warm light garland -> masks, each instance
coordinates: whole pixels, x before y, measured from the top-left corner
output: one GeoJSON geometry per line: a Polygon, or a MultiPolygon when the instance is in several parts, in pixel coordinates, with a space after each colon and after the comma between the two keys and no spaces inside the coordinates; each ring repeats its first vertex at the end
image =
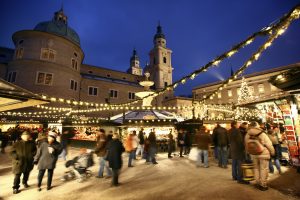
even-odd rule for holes
{"type": "MultiPolygon", "coordinates": [[[[203,66],[197,70],[184,77],[172,84],[167,86],[163,89],[161,91],[157,91],[145,97],[128,103],[117,104],[113,104],[110,106],[128,106],[134,103],[140,102],[145,98],[152,96],[158,95],[170,90],[170,89],[174,89],[174,85],[183,84],[189,79],[193,79],[202,72],[205,72],[209,68],[217,65],[226,58],[230,57],[237,52],[242,48],[250,44],[259,36],[271,35],[265,44],[261,47],[256,52],[234,75],[235,76],[231,77],[222,84],[222,87],[232,81],[232,79],[236,79],[238,75],[239,75],[248,67],[255,61],[259,58],[260,54],[269,47],[270,47],[272,43],[278,36],[283,34],[285,30],[289,27],[291,21],[298,19],[300,15],[300,6],[298,5],[292,9],[292,11],[285,15],[279,20],[275,23],[269,26],[265,27],[259,31],[253,34],[242,42],[236,45],[228,51],[219,56],[212,61],[203,66]],[[272,34],[274,30],[277,33],[272,34]]],[[[217,95],[214,93],[207,98],[209,98],[212,96],[217,95]]]]}
{"type": "Polygon", "coordinates": [[[226,85],[230,82],[235,79],[237,79],[238,75],[242,74],[254,61],[258,59],[259,55],[268,48],[273,41],[280,36],[282,31],[279,30],[286,30],[290,24],[293,20],[298,19],[294,17],[291,16],[295,16],[299,17],[299,15],[293,15],[294,12],[299,13],[299,8],[292,12],[281,19],[277,26],[276,26],[272,29],[271,27],[271,29],[275,31],[275,33],[269,36],[268,40],[262,45],[259,48],[240,68],[230,77],[226,80],[218,87],[216,91],[204,98],[197,102],[202,103],[204,103],[206,99],[213,99],[214,96],[226,85]]]}

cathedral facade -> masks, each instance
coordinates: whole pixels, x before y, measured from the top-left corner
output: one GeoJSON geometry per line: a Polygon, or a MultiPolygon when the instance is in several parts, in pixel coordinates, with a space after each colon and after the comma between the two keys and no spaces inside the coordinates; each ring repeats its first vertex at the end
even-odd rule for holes
{"type": "MultiPolygon", "coordinates": [[[[22,30],[14,33],[12,37],[15,47],[14,49],[0,47],[0,78],[22,87],[34,93],[38,94],[79,101],[85,101],[97,103],[126,103],[136,99],[135,93],[145,89],[139,85],[140,80],[144,80],[143,73],[147,71],[151,73],[150,80],[154,81],[154,86],[151,90],[159,90],[172,83],[172,74],[171,55],[172,51],[166,47],[166,38],[162,31],[162,27],[158,25],[156,33],[153,38],[154,48],[149,52],[150,62],[144,69],[140,66],[140,61],[136,50],[134,49],[127,72],[118,71],[98,66],[89,65],[84,63],[84,53],[81,48],[79,35],[67,23],[68,19],[61,8],[59,11],[55,12],[52,20],[44,22],[38,23],[33,30],[22,30]]],[[[162,105],[163,101],[173,96],[173,92],[171,91],[161,97],[156,98],[153,102],[154,105],[162,105]]]]}

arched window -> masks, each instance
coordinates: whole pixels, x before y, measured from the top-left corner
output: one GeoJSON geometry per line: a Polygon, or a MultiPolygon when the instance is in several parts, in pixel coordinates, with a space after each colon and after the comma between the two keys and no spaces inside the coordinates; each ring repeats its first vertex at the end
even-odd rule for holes
{"type": "Polygon", "coordinates": [[[165,57],[163,57],[163,62],[166,63],[167,63],[167,58],[165,57]]]}

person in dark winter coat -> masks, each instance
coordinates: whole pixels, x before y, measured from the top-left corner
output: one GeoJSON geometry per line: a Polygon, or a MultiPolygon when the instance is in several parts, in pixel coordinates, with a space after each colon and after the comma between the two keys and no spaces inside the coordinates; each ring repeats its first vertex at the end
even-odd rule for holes
{"type": "Polygon", "coordinates": [[[183,154],[184,140],[184,136],[183,129],[181,129],[178,131],[177,142],[177,146],[179,147],[180,151],[180,157],[183,157],[182,152],[183,154]]]}
{"type": "MultiPolygon", "coordinates": [[[[248,125],[248,123],[246,122],[244,122],[240,124],[239,129],[240,132],[243,138],[243,144],[245,147],[245,137],[247,133],[248,125]]],[[[250,163],[252,162],[251,159],[250,155],[245,151],[245,161],[246,163],[250,163]]]]}
{"type": "Polygon", "coordinates": [[[109,167],[112,168],[112,173],[113,177],[112,182],[112,186],[118,186],[119,184],[118,178],[119,176],[119,171],[122,167],[123,162],[122,161],[122,154],[125,150],[124,146],[123,145],[119,139],[119,137],[117,133],[114,133],[112,139],[107,145],[107,152],[108,150],[107,156],[107,160],[109,163],[109,167]]]}
{"type": "Polygon", "coordinates": [[[106,171],[107,177],[111,177],[112,172],[111,171],[107,165],[106,160],[105,161],[107,154],[107,144],[108,144],[106,135],[105,134],[105,130],[101,129],[100,130],[96,147],[95,152],[96,154],[99,158],[99,164],[100,166],[98,172],[98,176],[95,177],[99,178],[103,178],[104,168],[106,171]]]}
{"type": "Polygon", "coordinates": [[[220,126],[220,124],[217,124],[217,127],[214,129],[213,138],[214,136],[213,140],[215,144],[216,144],[218,149],[218,153],[219,167],[227,168],[228,159],[228,155],[227,154],[229,142],[228,139],[228,134],[226,129],[220,126]]]}
{"type": "Polygon", "coordinates": [[[184,132],[184,155],[188,155],[190,153],[191,145],[192,145],[191,142],[192,144],[191,139],[191,133],[186,130],[184,132]]]}
{"type": "Polygon", "coordinates": [[[68,154],[68,146],[70,142],[70,139],[74,137],[75,135],[75,133],[70,130],[68,131],[64,131],[61,135],[61,141],[60,145],[61,144],[63,149],[61,155],[60,153],[60,157],[62,157],[66,162],[66,158],[68,154]]]}
{"type": "Polygon", "coordinates": [[[144,153],[145,137],[145,133],[142,127],[140,131],[139,130],[138,138],[139,142],[137,150],[136,155],[139,155],[140,154],[142,158],[144,153]]]}
{"type": "Polygon", "coordinates": [[[172,152],[176,151],[175,150],[175,140],[173,138],[172,129],[168,135],[168,158],[172,158],[172,154],[171,156],[172,152]]]}
{"type": "Polygon", "coordinates": [[[240,183],[245,183],[242,179],[242,174],[241,165],[245,158],[245,149],[243,139],[243,137],[239,129],[238,128],[238,124],[236,121],[232,121],[231,124],[231,128],[229,131],[230,148],[231,152],[232,164],[232,176],[233,180],[237,180],[239,184],[240,183]]]}
{"type": "Polygon", "coordinates": [[[148,137],[149,145],[149,151],[147,159],[148,162],[151,161],[153,165],[154,164],[159,164],[156,161],[155,155],[157,151],[157,147],[156,136],[154,130],[152,130],[149,135],[148,137]]]}
{"type": "Polygon", "coordinates": [[[54,169],[55,169],[59,154],[62,152],[62,148],[61,144],[56,141],[57,135],[55,132],[49,132],[48,135],[48,142],[43,142],[38,149],[37,153],[34,160],[34,164],[38,164],[39,175],[38,173],[38,191],[41,191],[41,185],[44,174],[47,169],[48,171],[47,190],[50,190],[51,188],[53,173],[54,169]]]}
{"type": "Polygon", "coordinates": [[[5,153],[5,149],[9,141],[9,138],[7,134],[1,132],[3,131],[0,129],[0,133],[1,147],[1,153],[5,153]]]}
{"type": "Polygon", "coordinates": [[[26,131],[24,132],[23,132],[21,136],[21,140],[16,142],[13,146],[11,151],[10,154],[12,158],[12,170],[15,175],[13,189],[13,193],[15,194],[19,192],[20,182],[20,178],[23,173],[23,178],[22,182],[25,188],[29,187],[28,182],[28,180],[30,172],[33,168],[34,155],[36,154],[36,147],[34,143],[30,139],[30,134],[26,131]]]}
{"type": "Polygon", "coordinates": [[[200,128],[200,131],[196,133],[195,137],[195,141],[197,145],[198,149],[197,162],[197,167],[200,167],[201,163],[201,159],[203,155],[204,161],[204,166],[205,168],[209,167],[208,164],[208,155],[209,145],[212,141],[211,142],[211,137],[206,129],[205,125],[200,128]]]}

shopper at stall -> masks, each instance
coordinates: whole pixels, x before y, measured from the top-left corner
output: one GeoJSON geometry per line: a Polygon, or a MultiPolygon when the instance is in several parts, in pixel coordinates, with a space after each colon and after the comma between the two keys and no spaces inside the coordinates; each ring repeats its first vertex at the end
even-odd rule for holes
{"type": "Polygon", "coordinates": [[[281,173],[281,168],[279,160],[279,151],[280,153],[279,146],[280,146],[278,136],[276,131],[276,127],[272,128],[274,129],[269,129],[268,132],[268,136],[271,141],[275,151],[275,155],[270,157],[269,164],[269,171],[270,173],[274,173],[273,161],[274,159],[274,163],[280,175],[281,173]]]}
{"type": "MultiPolygon", "coordinates": [[[[244,122],[240,124],[239,129],[240,132],[242,136],[243,140],[243,144],[245,147],[245,137],[247,133],[248,126],[248,122],[244,122]]],[[[249,163],[253,162],[251,160],[251,159],[250,155],[246,152],[248,151],[244,151],[245,153],[245,157],[244,162],[249,163]]]]}
{"type": "Polygon", "coordinates": [[[66,161],[68,153],[68,147],[70,143],[70,139],[74,137],[75,135],[75,133],[71,130],[65,130],[67,131],[63,131],[63,133],[61,135],[61,143],[63,150],[61,154],[58,156],[61,157],[66,161]]]}
{"type": "Polygon", "coordinates": [[[229,131],[230,150],[232,161],[232,179],[237,181],[239,183],[249,183],[242,180],[242,172],[241,165],[245,158],[245,150],[243,137],[240,131],[240,129],[238,129],[238,124],[236,121],[232,121],[231,124],[231,128],[229,131]]]}
{"type": "Polygon", "coordinates": [[[174,156],[170,155],[175,151],[175,141],[173,137],[172,131],[171,129],[168,135],[168,158],[172,158],[174,156]]]}
{"type": "Polygon", "coordinates": [[[18,125],[12,130],[11,135],[11,139],[13,143],[17,142],[19,140],[22,133],[22,130],[21,130],[19,125],[18,125]]]}
{"type": "Polygon", "coordinates": [[[134,158],[135,151],[134,148],[133,144],[135,139],[133,133],[132,133],[128,134],[128,135],[125,141],[125,149],[128,154],[128,167],[133,167],[132,162],[132,161],[134,158]]]}
{"type": "Polygon", "coordinates": [[[117,133],[114,133],[111,141],[108,143],[107,148],[108,153],[107,156],[107,160],[109,163],[109,167],[112,168],[112,176],[113,174],[112,182],[112,186],[118,186],[119,184],[118,178],[119,176],[119,172],[122,166],[122,154],[125,150],[122,143],[120,142],[119,137],[117,133]]]}
{"type": "Polygon", "coordinates": [[[103,178],[104,169],[106,169],[106,171],[107,177],[111,177],[112,173],[110,168],[108,167],[106,163],[107,151],[107,138],[105,134],[105,130],[101,128],[98,134],[97,145],[96,143],[95,153],[99,158],[99,167],[98,176],[97,174],[96,178],[103,178]]]}
{"type": "Polygon", "coordinates": [[[113,136],[113,131],[109,131],[109,133],[108,133],[106,138],[107,142],[107,143],[111,141],[113,136]]]}
{"type": "Polygon", "coordinates": [[[281,122],[279,125],[279,133],[278,137],[279,141],[280,146],[279,144],[279,150],[278,148],[279,152],[278,153],[279,159],[282,159],[283,158],[282,154],[283,148],[283,146],[285,142],[285,129],[283,124],[281,122]]]}
{"type": "Polygon", "coordinates": [[[9,138],[7,134],[2,132],[1,128],[0,130],[0,134],[1,146],[1,153],[5,154],[3,153],[5,153],[5,149],[9,141],[9,138]]]}
{"type": "Polygon", "coordinates": [[[224,128],[219,124],[218,123],[215,129],[214,128],[213,139],[215,144],[218,150],[218,166],[223,168],[227,168],[228,160],[228,144],[229,146],[228,134],[227,130],[224,128]]]}
{"type": "Polygon", "coordinates": [[[207,168],[209,167],[208,162],[208,152],[210,143],[212,142],[211,137],[205,126],[202,126],[198,132],[196,133],[195,138],[195,143],[197,144],[198,152],[196,166],[199,167],[200,167],[202,162],[201,161],[203,157],[204,163],[204,167],[207,168]]]}
{"type": "Polygon", "coordinates": [[[214,148],[214,156],[218,163],[218,153],[217,142],[216,138],[218,138],[216,136],[217,132],[215,131],[217,128],[219,123],[217,123],[214,129],[213,129],[211,137],[213,142],[214,148]]]}
{"type": "Polygon", "coordinates": [[[149,135],[148,137],[149,145],[149,151],[148,155],[147,160],[148,161],[152,162],[152,164],[158,164],[155,157],[157,152],[157,145],[156,136],[154,130],[152,130],[149,135]]]}
{"type": "Polygon", "coordinates": [[[38,171],[39,169],[38,178],[38,191],[39,191],[43,190],[41,188],[42,180],[46,170],[48,170],[47,190],[51,189],[53,173],[56,166],[56,163],[58,159],[59,154],[62,152],[62,148],[61,144],[56,141],[57,135],[55,132],[50,131],[48,134],[48,142],[43,142],[38,149],[37,153],[34,160],[34,163],[38,165],[38,171]]]}
{"type": "Polygon", "coordinates": [[[274,149],[271,141],[265,132],[265,131],[260,128],[257,122],[251,122],[249,126],[245,140],[246,150],[247,150],[249,154],[251,154],[254,165],[254,174],[257,188],[263,191],[269,190],[268,189],[267,183],[268,173],[268,168],[270,157],[270,156],[275,154],[275,150],[274,149]]]}
{"type": "Polygon", "coordinates": [[[133,152],[134,150],[133,155],[133,160],[134,160],[138,159],[136,157],[136,153],[139,142],[139,140],[135,130],[132,132],[133,136],[133,141],[132,142],[133,152]]]}
{"type": "Polygon", "coordinates": [[[30,136],[29,132],[25,131],[24,131],[21,136],[21,140],[13,144],[10,154],[12,158],[12,170],[15,176],[14,178],[13,189],[13,193],[15,194],[19,193],[20,182],[20,178],[23,173],[23,178],[22,182],[24,186],[24,188],[28,188],[29,187],[28,182],[29,175],[32,169],[33,169],[33,165],[34,157],[36,153],[36,147],[33,141],[30,140],[30,136]]]}
{"type": "Polygon", "coordinates": [[[144,152],[145,138],[145,133],[143,128],[141,128],[140,132],[139,130],[138,139],[139,141],[136,153],[137,156],[141,155],[142,159],[143,157],[144,152]]]}
{"type": "Polygon", "coordinates": [[[183,154],[184,142],[184,134],[183,129],[179,129],[177,139],[177,146],[179,147],[180,151],[180,157],[183,157],[182,152],[183,154]]]}
{"type": "Polygon", "coordinates": [[[191,147],[192,143],[191,138],[191,133],[189,131],[185,130],[184,131],[184,155],[188,155],[190,152],[191,147]]]}

